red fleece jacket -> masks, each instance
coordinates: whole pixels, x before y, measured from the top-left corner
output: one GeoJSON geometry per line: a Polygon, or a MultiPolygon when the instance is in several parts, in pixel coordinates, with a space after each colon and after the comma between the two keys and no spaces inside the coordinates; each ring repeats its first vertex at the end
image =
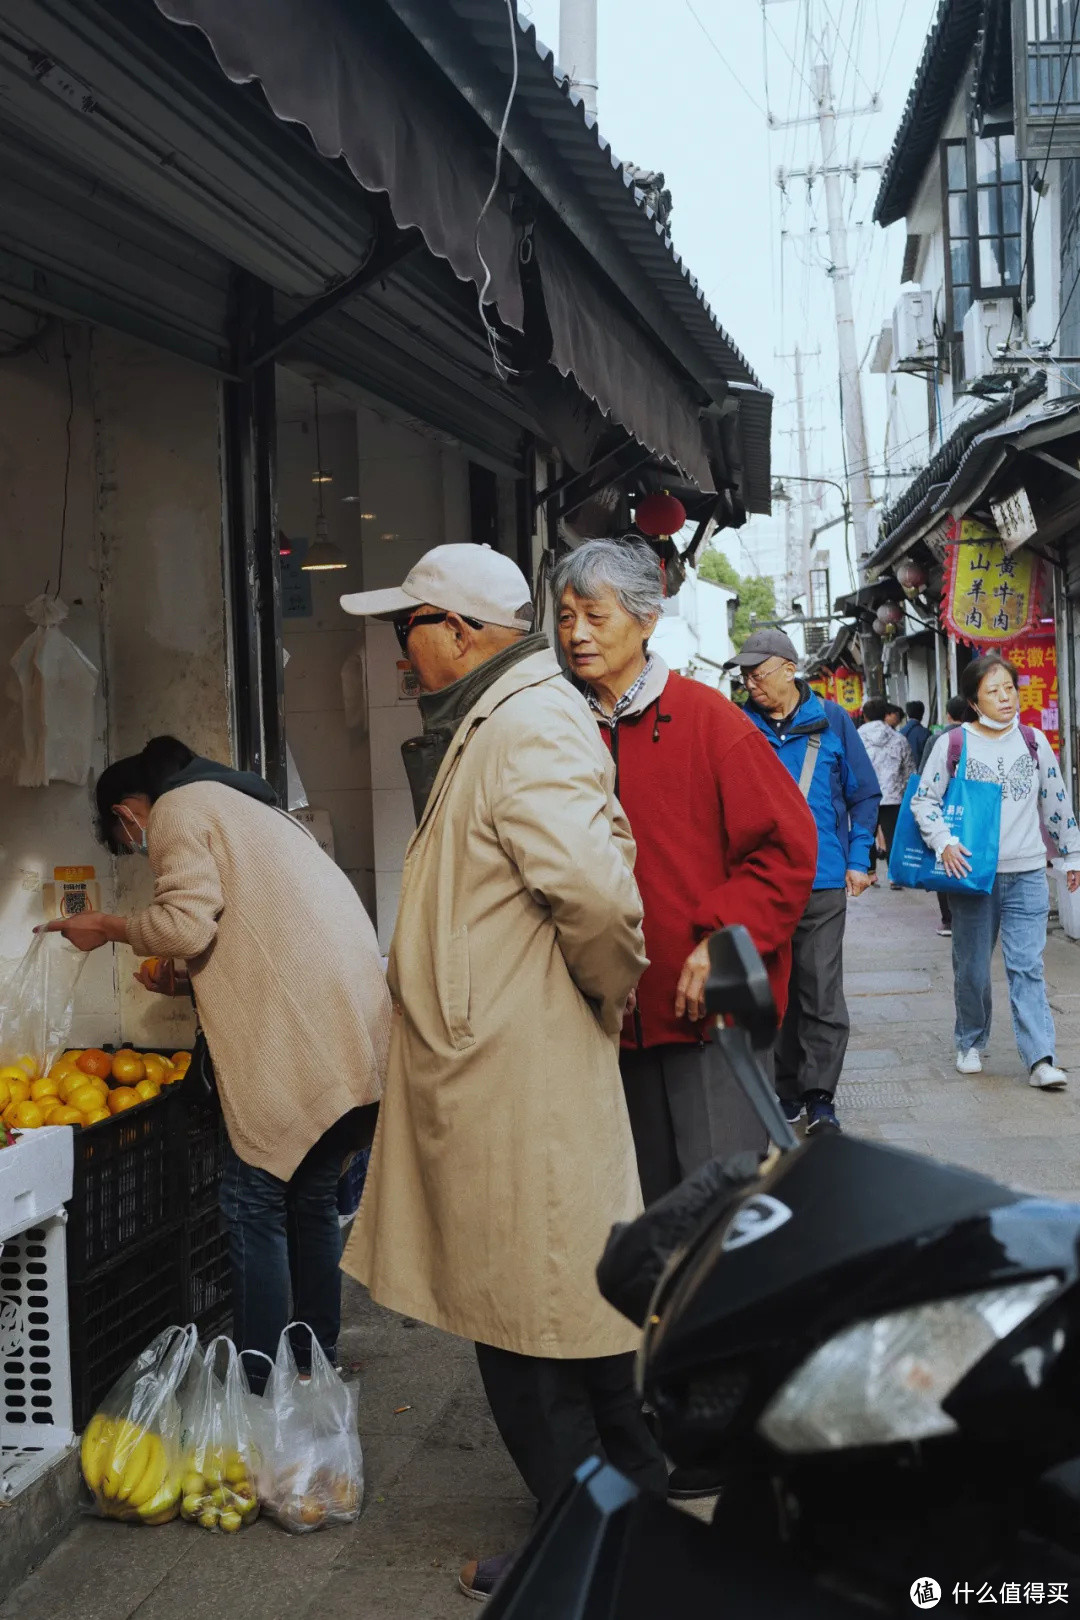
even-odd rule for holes
{"type": "Polygon", "coordinates": [[[644,936],[650,963],[638,987],[638,1010],[624,1025],[623,1046],[692,1043],[702,1039],[702,1026],[674,1016],[676,988],[686,958],[703,938],[725,925],[745,924],[765,962],[780,1016],[786,1005],[793,933],[809,899],[816,869],[817,836],[814,821],[795,782],[761,732],[721,693],[671,672],[658,702],[601,729],[617,762],[617,792],[637,842],[636,876],[644,904],[644,936]]]}

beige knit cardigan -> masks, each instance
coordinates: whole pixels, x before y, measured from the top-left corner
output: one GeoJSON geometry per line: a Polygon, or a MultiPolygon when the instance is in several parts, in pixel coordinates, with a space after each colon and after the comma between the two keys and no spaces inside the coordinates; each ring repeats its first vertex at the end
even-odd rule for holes
{"type": "Polygon", "coordinates": [[[350,881],[295,819],[221,783],[207,782],[178,787],[159,798],[146,827],[149,856],[156,882],[153,903],[128,921],[128,937],[135,953],[185,959],[188,965],[200,1019],[212,1056],[231,1145],[242,1160],[286,1181],[315,1142],[350,1109],[379,1100],[387,1062],[391,1009],[373,926],[350,881]]]}

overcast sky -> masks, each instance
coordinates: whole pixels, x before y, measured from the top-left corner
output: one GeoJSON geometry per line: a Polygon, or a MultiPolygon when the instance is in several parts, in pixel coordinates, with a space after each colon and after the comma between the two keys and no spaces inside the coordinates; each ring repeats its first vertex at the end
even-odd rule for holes
{"type": "MultiPolygon", "coordinates": [[[[843,480],[843,459],[838,410],[835,328],[822,186],[792,180],[783,197],[774,180],[777,167],[800,168],[820,159],[816,123],[770,132],[766,111],[779,121],[810,116],[814,37],[828,30],[837,108],[863,107],[879,91],[882,111],[841,122],[838,138],[845,161],[879,162],[888,154],[938,0],[766,0],[647,0],[599,0],[599,118],[602,131],[620,160],[663,171],[674,200],[672,230],[675,247],[705,290],[714,313],[776,398],[772,461],[776,473],[798,472],[791,352],[797,343],[804,350],[811,472],[843,480]]],[[[896,301],[905,234],[902,223],[885,232],[870,223],[879,174],[870,172],[844,186],[860,354],[865,353],[896,301]]],[[[783,568],[782,507],[778,519],[754,519],[724,546],[740,571],[773,573],[783,568]]],[[[881,468],[885,433],[885,380],[863,372],[871,462],[881,468]]],[[[518,0],[520,13],[533,19],[540,37],[558,53],[558,0],[518,0]]],[[[827,488],[815,524],[839,513],[839,495],[827,488]]],[[[839,542],[832,537],[833,593],[844,588],[839,542]]],[[[920,448],[915,444],[909,462],[917,466],[920,448]]]]}

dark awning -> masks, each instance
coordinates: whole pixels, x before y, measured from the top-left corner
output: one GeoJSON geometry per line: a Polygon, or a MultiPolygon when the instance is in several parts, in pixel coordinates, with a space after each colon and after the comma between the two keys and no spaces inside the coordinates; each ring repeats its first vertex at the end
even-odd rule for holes
{"type": "MultiPolygon", "coordinates": [[[[494,178],[489,105],[456,79],[440,29],[457,28],[456,47],[475,46],[455,14],[437,9],[426,32],[408,9],[389,4],[344,5],[341,0],[192,0],[155,0],[166,18],[201,29],[226,75],[239,85],[257,81],[278,118],[305,126],[323,156],[344,161],[365,190],[386,193],[397,225],[418,228],[431,252],[448,262],[458,277],[480,287],[486,278],[476,250],[476,224],[494,178]]],[[[710,491],[716,484],[699,415],[726,397],[732,384],[755,396],[742,470],[751,510],[767,509],[768,444],[762,448],[758,417],[767,421],[771,398],[713,318],[669,245],[608,156],[611,210],[605,218],[590,197],[583,203],[598,240],[611,244],[611,214],[626,210],[651,235],[677,282],[673,292],[656,287],[636,264],[625,279],[648,290],[645,326],[619,308],[624,282],[609,286],[607,256],[600,271],[592,251],[545,214],[537,220],[536,249],[553,343],[552,361],[642,445],[710,491]]],[[[505,185],[485,215],[479,241],[490,275],[488,298],[508,328],[524,330],[525,314],[519,265],[520,221],[512,219],[505,185]]],[[[523,93],[546,96],[554,109],[568,105],[529,29],[520,29],[523,93]]],[[[514,161],[519,133],[512,125],[506,147],[514,161]]],[[[499,71],[493,85],[504,99],[509,82],[499,71]]],[[[514,114],[535,124],[535,104],[514,114]]]]}
{"type": "Polygon", "coordinates": [[[1038,453],[1041,447],[1080,432],[1080,400],[1053,400],[1018,416],[1011,416],[971,436],[949,479],[931,488],[868,560],[871,570],[891,565],[947,517],[961,518],[988,492],[1003,469],[1021,452],[1038,453]]]}

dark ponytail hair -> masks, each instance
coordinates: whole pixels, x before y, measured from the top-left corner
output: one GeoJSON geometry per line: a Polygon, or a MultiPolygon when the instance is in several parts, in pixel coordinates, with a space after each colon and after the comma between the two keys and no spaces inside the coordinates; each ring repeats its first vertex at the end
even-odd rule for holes
{"type": "Polygon", "coordinates": [[[1018,687],[1019,675],[1017,667],[1000,654],[992,652],[972,660],[965,667],[961,673],[960,680],[961,691],[974,711],[978,708],[977,700],[980,687],[985,678],[996,669],[1003,669],[1008,672],[1014,685],[1018,687]]]}
{"type": "Polygon", "coordinates": [[[129,853],[128,846],[119,839],[113,807],[127,798],[136,795],[145,795],[153,805],[174,779],[196,756],[187,746],[172,736],[164,735],[150,740],[141,753],[123,758],[110,765],[102,772],[95,785],[97,820],[96,830],[99,841],[114,854],[129,853]]]}

